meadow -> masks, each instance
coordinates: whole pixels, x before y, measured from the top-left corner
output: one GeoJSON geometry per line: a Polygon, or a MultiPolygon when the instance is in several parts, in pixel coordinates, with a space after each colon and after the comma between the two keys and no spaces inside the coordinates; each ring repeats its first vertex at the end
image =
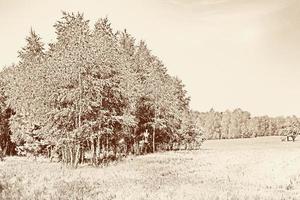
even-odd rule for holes
{"type": "Polygon", "coordinates": [[[106,167],[96,168],[86,165],[74,170],[59,163],[50,163],[47,159],[38,158],[36,162],[31,158],[7,157],[4,162],[0,162],[0,199],[11,199],[85,199],[125,199],[140,200],[144,199],[167,200],[176,199],[180,200],[203,199],[300,199],[300,138],[294,142],[282,142],[280,137],[273,136],[259,138],[224,140],[213,140],[207,141],[202,145],[201,150],[188,151],[165,152],[133,157],[129,157],[118,163],[113,163],[106,167]]]}

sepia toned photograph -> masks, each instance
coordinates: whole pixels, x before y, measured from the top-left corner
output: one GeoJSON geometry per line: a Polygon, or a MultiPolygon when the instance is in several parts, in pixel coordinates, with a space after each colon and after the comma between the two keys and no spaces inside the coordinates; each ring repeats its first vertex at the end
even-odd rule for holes
{"type": "Polygon", "coordinates": [[[0,200],[300,200],[300,0],[63,0],[0,0],[0,200]]]}

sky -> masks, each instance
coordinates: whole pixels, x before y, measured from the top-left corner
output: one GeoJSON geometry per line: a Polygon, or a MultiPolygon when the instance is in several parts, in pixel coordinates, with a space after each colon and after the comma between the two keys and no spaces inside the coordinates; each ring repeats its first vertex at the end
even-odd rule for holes
{"type": "Polygon", "coordinates": [[[207,111],[213,108],[218,111],[231,110],[237,108],[249,111],[253,116],[258,115],[280,116],[295,115],[300,116],[300,0],[150,0],[87,0],[83,1],[75,0],[0,0],[0,66],[7,66],[17,61],[17,53],[25,44],[25,39],[32,27],[38,33],[45,43],[55,42],[55,30],[52,25],[62,16],[61,11],[76,12],[83,12],[86,18],[91,20],[91,28],[96,20],[102,17],[108,17],[114,29],[119,30],[127,29],[137,40],[144,39],[152,52],[162,60],[171,75],[179,77],[184,83],[191,99],[191,108],[200,111],[207,111]]]}

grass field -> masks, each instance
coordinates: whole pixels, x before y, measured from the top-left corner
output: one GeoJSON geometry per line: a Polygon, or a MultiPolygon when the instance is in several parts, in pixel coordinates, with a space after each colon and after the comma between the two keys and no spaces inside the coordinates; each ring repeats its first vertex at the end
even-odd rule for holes
{"type": "Polygon", "coordinates": [[[39,160],[35,162],[24,158],[11,157],[0,163],[0,190],[2,199],[130,199],[134,200],[145,199],[161,200],[176,199],[180,200],[191,199],[300,199],[300,140],[293,142],[281,142],[280,137],[261,137],[263,138],[206,141],[200,151],[184,151],[160,153],[128,158],[120,163],[103,168],[95,168],[87,166],[82,166],[76,170],[65,167],[58,163],[50,163],[46,160],[39,160]]]}

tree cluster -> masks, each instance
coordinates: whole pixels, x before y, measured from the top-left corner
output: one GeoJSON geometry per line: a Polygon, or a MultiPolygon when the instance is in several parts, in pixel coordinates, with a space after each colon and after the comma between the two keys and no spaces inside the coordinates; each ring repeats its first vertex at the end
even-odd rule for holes
{"type": "Polygon", "coordinates": [[[251,117],[249,112],[238,109],[232,110],[234,111],[217,112],[212,109],[208,112],[197,113],[197,119],[199,126],[203,127],[204,131],[204,134],[207,139],[221,139],[242,138],[246,138],[262,136],[271,136],[286,135],[295,132],[300,133],[300,123],[299,119],[295,116],[283,117],[271,117],[267,116],[251,117]]]}
{"type": "Polygon", "coordinates": [[[201,131],[196,122],[195,113],[189,109],[189,101],[183,83],[177,78],[169,75],[166,68],[160,59],[152,54],[144,41],[137,42],[126,30],[122,32],[114,32],[107,18],[99,19],[92,28],[81,13],[63,13],[62,18],[55,23],[56,37],[56,42],[49,44],[47,48],[38,35],[32,30],[26,39],[27,44],[19,53],[19,63],[6,68],[1,73],[0,98],[1,124],[0,128],[1,146],[13,146],[5,141],[14,142],[20,152],[24,151],[36,154],[58,155],[64,163],[76,166],[84,161],[89,154],[92,164],[98,164],[109,158],[113,159],[122,154],[140,154],[147,145],[146,152],[153,152],[157,150],[179,149],[182,145],[186,148],[195,148],[199,145],[201,131]],[[145,138],[145,132],[149,133],[149,138],[145,138]]]}

